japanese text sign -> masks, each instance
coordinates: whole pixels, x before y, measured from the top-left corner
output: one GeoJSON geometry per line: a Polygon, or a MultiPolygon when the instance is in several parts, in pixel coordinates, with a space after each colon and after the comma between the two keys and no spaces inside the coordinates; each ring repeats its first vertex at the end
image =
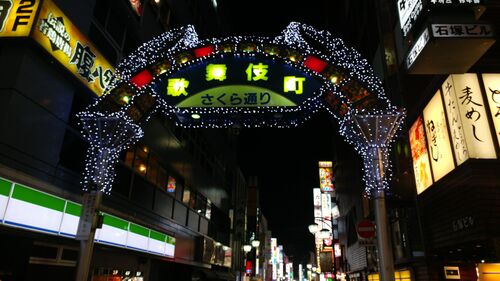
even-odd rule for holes
{"type": "Polygon", "coordinates": [[[441,98],[440,92],[438,90],[423,111],[424,119],[424,123],[426,134],[428,148],[434,180],[437,181],[455,168],[452,152],[443,104],[441,98]]]}
{"type": "Polygon", "coordinates": [[[421,193],[431,185],[432,185],[432,178],[426,139],[425,140],[424,123],[423,119],[420,115],[410,129],[409,134],[413,165],[415,180],[416,184],[417,194],[421,193]]]}
{"type": "Polygon", "coordinates": [[[456,75],[450,75],[443,85],[443,93],[448,113],[448,120],[450,127],[453,146],[457,160],[457,164],[460,164],[469,157],[483,159],[489,159],[496,158],[496,154],[484,102],[477,76],[478,75],[471,73],[456,75]],[[465,136],[465,146],[463,139],[465,136]],[[468,150],[468,156],[466,155],[468,150]]]}
{"type": "Polygon", "coordinates": [[[495,134],[497,138],[498,144],[500,147],[500,74],[482,74],[484,85],[484,89],[485,89],[489,107],[491,115],[495,129],[495,134]]]}
{"type": "Polygon", "coordinates": [[[264,107],[295,107],[306,101],[312,93],[319,90],[320,83],[304,72],[300,71],[280,62],[252,57],[246,57],[230,58],[226,57],[206,61],[202,61],[186,69],[181,70],[159,81],[155,86],[165,99],[174,104],[179,108],[201,107],[205,108],[264,107]]]}
{"type": "Polygon", "coordinates": [[[454,38],[459,37],[466,37],[464,38],[473,37],[493,37],[494,35],[492,26],[488,24],[431,24],[432,32],[432,37],[452,37],[454,38]]]}
{"type": "Polygon", "coordinates": [[[414,22],[420,14],[423,8],[422,0],[397,0],[397,7],[400,21],[401,29],[403,30],[403,34],[406,36],[413,25],[414,22]]]}
{"type": "Polygon", "coordinates": [[[41,0],[0,0],[0,37],[25,37],[29,36],[36,14],[40,1],[41,0]]]}
{"type": "Polygon", "coordinates": [[[102,95],[107,85],[112,82],[114,69],[97,50],[92,44],[64,14],[62,11],[49,0],[45,0],[40,10],[38,19],[32,33],[32,37],[36,41],[84,84],[98,96],[102,95]]]}

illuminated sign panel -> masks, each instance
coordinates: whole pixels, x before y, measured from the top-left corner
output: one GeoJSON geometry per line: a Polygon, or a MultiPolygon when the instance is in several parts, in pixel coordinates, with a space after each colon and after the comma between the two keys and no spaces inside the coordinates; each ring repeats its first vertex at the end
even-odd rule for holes
{"type": "Polygon", "coordinates": [[[423,5],[422,0],[398,0],[397,5],[400,22],[401,28],[405,37],[413,25],[414,22],[417,18],[423,9],[423,5]]]}
{"type": "Polygon", "coordinates": [[[331,208],[332,210],[331,203],[331,194],[329,193],[323,193],[321,194],[322,198],[322,212],[323,224],[323,228],[330,230],[330,234],[331,233],[332,227],[331,208]]]}
{"type": "Polygon", "coordinates": [[[467,146],[465,135],[460,115],[459,108],[459,103],[457,98],[455,92],[452,76],[449,76],[447,80],[443,83],[442,88],[443,97],[444,103],[446,109],[448,124],[450,131],[453,149],[454,149],[455,157],[458,166],[469,158],[469,152],[467,146]]]}
{"type": "Polygon", "coordinates": [[[445,114],[439,90],[425,108],[423,112],[426,136],[434,180],[437,181],[455,168],[449,137],[445,114]]]}
{"type": "Polygon", "coordinates": [[[459,38],[481,37],[481,38],[488,37],[494,37],[493,28],[491,25],[487,24],[431,24],[432,34],[433,37],[443,37],[454,38],[461,37],[459,38]]]}
{"type": "Polygon", "coordinates": [[[103,94],[105,88],[112,82],[114,69],[97,50],[90,42],[71,22],[63,13],[62,11],[49,0],[43,2],[36,25],[33,29],[32,36],[38,43],[75,76],[92,91],[99,96],[103,94]]]}
{"type": "Polygon", "coordinates": [[[469,155],[472,158],[489,159],[496,158],[496,153],[488,121],[487,114],[478,79],[476,74],[468,73],[469,74],[451,75],[451,83],[442,86],[445,87],[451,87],[449,91],[454,92],[457,102],[457,107],[460,113],[461,122],[464,132],[469,155]]]}
{"type": "Polygon", "coordinates": [[[0,37],[25,37],[29,36],[36,14],[40,1],[41,0],[2,0],[0,3],[0,37]]]}
{"type": "Polygon", "coordinates": [[[333,166],[331,161],[323,161],[319,162],[319,169],[320,187],[322,192],[331,192],[334,190],[333,179],[333,171],[332,166],[333,166]]]}
{"type": "Polygon", "coordinates": [[[480,4],[484,2],[484,0],[430,0],[431,5],[432,4],[435,4],[436,6],[447,5],[463,5],[480,4]]]}
{"type": "Polygon", "coordinates": [[[168,178],[167,188],[167,192],[172,193],[174,193],[176,189],[176,182],[175,178],[174,178],[170,176],[168,178]]]}
{"type": "Polygon", "coordinates": [[[500,74],[482,74],[484,85],[484,89],[485,89],[489,107],[495,130],[495,135],[496,135],[499,147],[500,147],[500,74]]]}
{"type": "Polygon", "coordinates": [[[156,90],[161,93],[165,99],[180,108],[196,108],[275,107],[279,106],[288,107],[295,107],[306,101],[315,92],[319,93],[320,83],[305,73],[286,64],[264,58],[250,57],[226,57],[198,63],[189,68],[178,71],[156,84],[156,90]]]}
{"type": "Polygon", "coordinates": [[[419,194],[429,187],[433,183],[432,178],[430,165],[426,139],[425,140],[424,123],[423,119],[420,115],[410,129],[409,135],[413,164],[414,173],[417,191],[417,194],[419,194]]]}
{"type": "Polygon", "coordinates": [[[430,34],[428,29],[426,28],[419,37],[411,49],[407,57],[406,62],[406,68],[410,68],[422,51],[429,41],[430,39],[430,34]]]}

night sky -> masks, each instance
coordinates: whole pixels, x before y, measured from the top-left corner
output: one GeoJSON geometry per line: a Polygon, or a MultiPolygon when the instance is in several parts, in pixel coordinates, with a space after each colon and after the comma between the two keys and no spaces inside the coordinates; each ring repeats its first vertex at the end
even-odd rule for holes
{"type": "MultiPolygon", "coordinates": [[[[313,222],[312,188],[319,187],[318,161],[333,160],[332,137],[338,134],[332,124],[331,117],[325,112],[318,112],[308,121],[297,128],[283,129],[264,128],[254,129],[243,128],[240,133],[239,154],[240,166],[246,176],[257,176],[259,180],[261,206],[274,237],[278,237],[278,243],[283,245],[286,253],[297,262],[305,263],[309,252],[314,250],[313,236],[309,232],[307,226],[313,222]]],[[[277,36],[292,20],[307,24],[319,29],[326,29],[326,26],[339,26],[332,33],[339,36],[338,31],[343,30],[341,23],[335,23],[330,21],[340,19],[330,1],[308,0],[306,6],[298,6],[296,2],[261,0],[253,1],[241,8],[243,1],[226,1],[219,4],[226,35],[250,35],[272,37],[277,36]],[[330,22],[325,21],[328,14],[330,22]]]]}
{"type": "Polygon", "coordinates": [[[259,182],[261,206],[274,237],[278,237],[278,243],[283,245],[287,254],[296,257],[304,262],[308,252],[314,250],[314,242],[313,237],[309,232],[307,226],[313,222],[313,201],[312,188],[319,187],[319,180],[318,161],[324,161],[333,160],[333,149],[332,138],[338,133],[331,123],[330,116],[325,112],[318,112],[310,120],[296,128],[282,129],[267,128],[249,129],[243,128],[240,133],[239,153],[240,165],[245,175],[250,176],[255,175],[259,177],[259,182]]]}

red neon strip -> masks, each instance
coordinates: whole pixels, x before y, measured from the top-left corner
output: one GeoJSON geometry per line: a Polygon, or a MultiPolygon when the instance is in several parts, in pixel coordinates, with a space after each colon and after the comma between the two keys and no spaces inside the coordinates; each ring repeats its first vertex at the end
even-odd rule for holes
{"type": "Polygon", "coordinates": [[[150,83],[153,79],[153,77],[149,71],[147,70],[143,70],[131,78],[130,82],[134,84],[137,88],[141,88],[146,85],[150,83]]]}
{"type": "Polygon", "coordinates": [[[305,59],[304,64],[304,66],[318,73],[321,73],[328,64],[327,62],[320,59],[314,56],[310,55],[305,59]]]}
{"type": "Polygon", "coordinates": [[[205,46],[195,49],[194,50],[195,57],[198,58],[202,57],[207,56],[214,53],[215,51],[215,47],[212,45],[209,45],[205,46]]]}

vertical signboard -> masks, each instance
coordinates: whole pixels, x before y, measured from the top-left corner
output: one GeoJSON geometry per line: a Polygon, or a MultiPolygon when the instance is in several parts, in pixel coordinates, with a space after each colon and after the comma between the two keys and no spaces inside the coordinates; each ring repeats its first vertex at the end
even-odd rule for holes
{"type": "Polygon", "coordinates": [[[456,75],[450,75],[452,80],[453,88],[457,101],[457,106],[459,110],[468,150],[470,158],[489,159],[497,158],[488,120],[488,118],[477,75],[471,73],[456,75]]]}
{"type": "Polygon", "coordinates": [[[99,96],[103,94],[105,88],[112,82],[114,69],[97,50],[93,45],[64,14],[51,0],[45,0],[40,9],[37,22],[33,29],[31,36],[50,54],[91,90],[99,96]]]}
{"type": "Polygon", "coordinates": [[[434,180],[437,181],[455,168],[452,152],[443,104],[442,103],[440,92],[438,90],[435,95],[424,109],[423,113],[426,136],[434,180]]]}
{"type": "Polygon", "coordinates": [[[322,201],[320,200],[322,200],[320,188],[313,188],[313,195],[314,215],[314,219],[316,224],[321,225],[322,223],[321,217],[322,217],[321,207],[322,201]]]}
{"type": "Polygon", "coordinates": [[[485,89],[491,116],[493,121],[496,136],[499,147],[500,147],[500,74],[482,74],[483,81],[484,85],[484,89],[485,89]]]}
{"type": "Polygon", "coordinates": [[[323,193],[322,196],[322,208],[323,228],[330,230],[330,234],[332,229],[331,212],[331,195],[328,193],[323,193]]]}
{"type": "Polygon", "coordinates": [[[0,0],[0,37],[25,37],[29,36],[36,14],[40,1],[41,0],[0,0]]]}
{"type": "Polygon", "coordinates": [[[421,193],[426,189],[432,184],[432,178],[426,139],[425,140],[424,123],[422,116],[419,116],[415,122],[410,129],[409,135],[411,151],[413,163],[413,167],[416,185],[417,195],[421,193]]]}
{"type": "Polygon", "coordinates": [[[416,20],[423,8],[422,0],[397,0],[397,6],[400,22],[401,28],[405,37],[413,25],[414,21],[416,20]]]}
{"type": "Polygon", "coordinates": [[[275,238],[271,238],[271,254],[272,272],[272,280],[277,280],[277,268],[278,256],[277,239],[275,238]]]}
{"type": "Polygon", "coordinates": [[[319,166],[320,188],[322,192],[331,192],[334,190],[333,181],[333,171],[332,166],[333,166],[331,161],[321,161],[320,160],[319,165],[319,166]]]}
{"type": "Polygon", "coordinates": [[[446,110],[448,123],[451,136],[452,148],[453,146],[456,161],[458,166],[469,158],[469,154],[467,146],[466,140],[459,109],[459,103],[455,94],[455,89],[453,81],[451,74],[442,85],[442,89],[444,104],[446,110]]]}

